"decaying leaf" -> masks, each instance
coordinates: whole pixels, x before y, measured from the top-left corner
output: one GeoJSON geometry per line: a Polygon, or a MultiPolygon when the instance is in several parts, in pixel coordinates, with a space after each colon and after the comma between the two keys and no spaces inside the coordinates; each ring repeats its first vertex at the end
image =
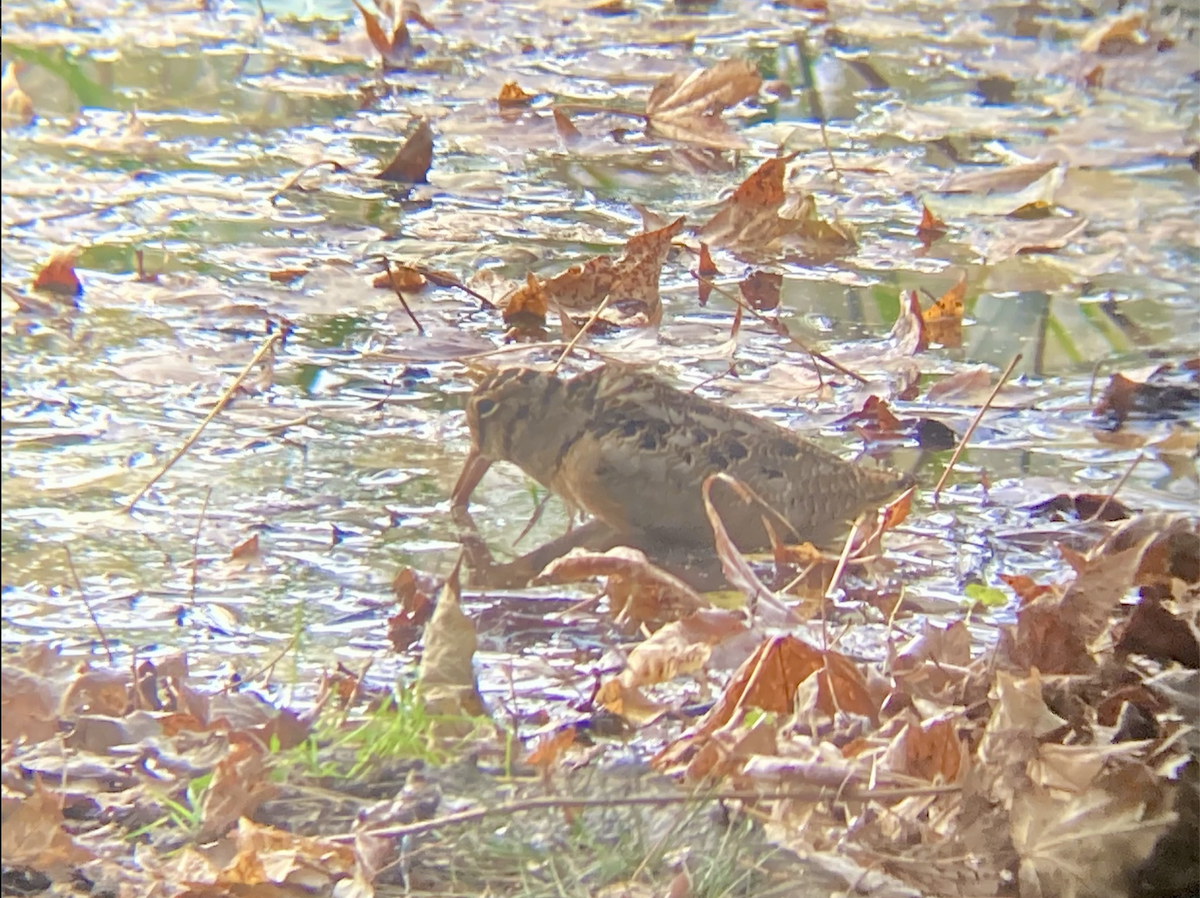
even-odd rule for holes
{"type": "Polygon", "coordinates": [[[381,11],[385,13],[385,22],[370,12],[356,0],[352,0],[362,17],[367,35],[372,45],[380,54],[385,65],[400,65],[405,63],[410,50],[410,39],[404,14],[393,17],[386,8],[391,4],[378,4],[381,11]]]}
{"type": "Polygon", "coordinates": [[[535,580],[535,584],[563,584],[604,576],[612,614],[619,621],[629,620],[638,623],[659,624],[678,619],[709,605],[704,599],[679,579],[650,563],[643,552],[622,545],[602,554],[576,549],[550,563],[535,580]]]}
{"type": "Polygon", "coordinates": [[[417,691],[430,714],[452,716],[479,716],[485,714],[483,702],[478,690],[473,664],[477,641],[474,625],[461,609],[459,587],[460,559],[443,587],[425,631],[424,649],[418,670],[417,691]]]}
{"type": "Polygon", "coordinates": [[[708,244],[701,242],[700,248],[697,272],[701,279],[698,283],[698,301],[701,306],[705,306],[712,290],[711,278],[720,273],[712,259],[708,244]]]}
{"type": "Polygon", "coordinates": [[[1086,53],[1097,53],[1107,56],[1117,56],[1143,48],[1148,40],[1145,30],[1145,12],[1139,9],[1131,9],[1119,15],[1103,19],[1088,32],[1080,43],[1080,50],[1086,53]]]}
{"type": "Polygon", "coordinates": [[[581,133],[565,112],[556,108],[552,111],[556,130],[560,138],[568,145],[578,142],[582,137],[581,133]]]}
{"type": "Polygon", "coordinates": [[[433,154],[433,131],[427,119],[421,119],[413,132],[401,147],[393,159],[375,178],[381,180],[401,183],[416,184],[427,184],[427,174],[432,164],[433,154]]]}
{"type": "Polygon", "coordinates": [[[721,113],[730,106],[756,95],[762,83],[761,76],[751,63],[739,59],[726,59],[709,68],[696,70],[689,74],[677,73],[666,77],[656,85],[646,103],[649,133],[680,141],[721,149],[737,149],[745,146],[745,142],[731,132],[721,118],[721,113]]]}
{"type": "Polygon", "coordinates": [[[606,300],[608,309],[602,317],[604,321],[622,326],[657,324],[661,320],[662,310],[659,292],[659,277],[673,240],[682,230],[685,221],[682,217],[661,229],[636,235],[628,241],[620,258],[614,261],[610,256],[599,256],[575,266],[544,282],[529,274],[526,283],[503,300],[505,323],[522,330],[545,329],[545,316],[550,301],[567,310],[593,310],[606,300]]]}
{"type": "Polygon", "coordinates": [[[781,242],[807,255],[823,257],[840,255],[852,251],[857,245],[852,231],[844,225],[822,221],[817,217],[815,201],[811,196],[803,196],[793,208],[784,209],[786,197],[783,184],[787,164],[796,154],[768,160],[757,168],[734,192],[719,211],[697,232],[700,238],[708,243],[742,251],[763,251],[781,242]]]}
{"type": "Polygon", "coordinates": [[[959,348],[962,344],[962,326],[964,311],[963,301],[966,291],[966,278],[964,274],[957,283],[948,290],[931,306],[922,312],[926,335],[928,340],[948,348],[959,348]]]}
{"type": "Polygon", "coordinates": [[[83,287],[74,269],[75,255],[74,250],[65,250],[56,253],[47,261],[34,280],[32,287],[35,290],[52,293],[60,296],[77,297],[83,294],[83,287]]]}
{"type": "Polygon", "coordinates": [[[783,274],[756,270],[740,283],[739,288],[740,293],[750,307],[758,311],[768,311],[778,309],[783,282],[783,274]]]}
{"type": "Polygon", "coordinates": [[[502,86],[497,99],[498,104],[502,109],[528,106],[537,95],[525,92],[516,81],[508,81],[502,86]]]}
{"type": "Polygon", "coordinates": [[[917,237],[927,247],[946,234],[947,229],[945,223],[931,212],[927,206],[922,203],[922,217],[917,229],[917,237]]]}

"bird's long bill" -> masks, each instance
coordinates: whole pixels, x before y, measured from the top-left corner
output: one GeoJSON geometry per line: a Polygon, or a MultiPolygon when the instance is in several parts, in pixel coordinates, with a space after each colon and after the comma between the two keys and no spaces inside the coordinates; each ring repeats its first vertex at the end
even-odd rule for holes
{"type": "Polygon", "coordinates": [[[466,508],[469,504],[472,493],[491,465],[492,461],[480,454],[478,450],[472,449],[465,463],[451,494],[452,503],[453,507],[466,508]]]}

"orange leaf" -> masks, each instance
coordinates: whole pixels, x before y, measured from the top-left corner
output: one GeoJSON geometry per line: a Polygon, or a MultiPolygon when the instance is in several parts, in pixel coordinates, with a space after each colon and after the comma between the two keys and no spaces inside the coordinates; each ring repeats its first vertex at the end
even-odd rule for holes
{"type": "Polygon", "coordinates": [[[921,317],[926,326],[925,331],[930,341],[939,343],[948,348],[957,348],[962,346],[962,322],[964,311],[963,301],[966,290],[966,279],[964,274],[959,281],[938,299],[936,303],[922,313],[921,317]]]}
{"type": "Polygon", "coordinates": [[[82,294],[83,289],[73,267],[75,259],[74,252],[70,250],[56,252],[48,261],[38,274],[33,283],[33,289],[53,293],[64,296],[78,297],[82,294]]]}
{"type": "Polygon", "coordinates": [[[268,272],[268,277],[271,281],[279,283],[291,283],[303,277],[307,273],[307,269],[282,269],[268,272]]]}
{"type": "Polygon", "coordinates": [[[374,48],[378,51],[385,62],[392,61],[409,42],[407,27],[404,21],[398,21],[390,37],[386,32],[377,17],[368,11],[356,0],[351,0],[361,13],[367,35],[374,48]]]}
{"type": "Polygon", "coordinates": [[[931,212],[928,207],[922,204],[922,217],[917,229],[917,235],[923,244],[928,246],[941,237],[945,235],[947,229],[945,223],[931,212]]]}
{"type": "Polygon", "coordinates": [[[548,772],[565,750],[575,743],[576,730],[574,726],[566,726],[555,733],[542,735],[532,751],[527,754],[524,762],[539,768],[543,773],[548,772]]]}
{"type": "Polygon", "coordinates": [[[504,305],[503,319],[506,325],[521,331],[536,331],[545,329],[548,302],[543,283],[530,272],[527,276],[526,284],[518,288],[508,296],[507,301],[504,305]]]}
{"type": "Polygon", "coordinates": [[[536,95],[525,92],[516,81],[508,81],[502,87],[498,96],[498,103],[502,108],[509,107],[517,107],[529,105],[536,95]]]}

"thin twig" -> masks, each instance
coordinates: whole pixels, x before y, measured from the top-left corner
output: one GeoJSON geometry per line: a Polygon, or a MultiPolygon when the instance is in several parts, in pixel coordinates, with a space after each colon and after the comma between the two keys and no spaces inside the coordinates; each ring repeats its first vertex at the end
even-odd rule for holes
{"type": "Polygon", "coordinates": [[[196,599],[198,576],[198,548],[201,531],[212,491],[213,486],[209,485],[206,491],[199,517],[193,542],[192,563],[192,572],[190,588],[190,598],[189,607],[194,609],[196,599]]]}
{"type": "Polygon", "coordinates": [[[274,345],[283,335],[281,330],[267,336],[248,363],[222,395],[212,410],[200,423],[184,443],[167,462],[134,497],[124,509],[125,513],[131,513],[138,502],[170,469],[192,446],[206,427],[224,408],[245,379],[274,345]]]}
{"type": "Polygon", "coordinates": [[[998,393],[1022,358],[1022,354],[1018,353],[1009,364],[1001,376],[991,393],[970,424],[960,441],[933,492],[933,500],[936,506],[939,494],[944,484],[985,413],[989,408],[998,393]]]}
{"type": "Polygon", "coordinates": [[[72,556],[69,546],[63,546],[66,554],[68,566],[83,602],[88,611],[101,643],[107,655],[110,666],[114,663],[114,656],[104,631],[87,597],[74,565],[72,556]]]}
{"type": "Polygon", "coordinates": [[[301,178],[315,168],[325,165],[330,165],[333,173],[345,173],[349,171],[342,163],[331,159],[323,159],[304,167],[294,175],[270,197],[269,201],[273,207],[279,198],[286,192],[297,187],[301,178]]]}
{"type": "Polygon", "coordinates": [[[1122,488],[1138,465],[1142,462],[1145,457],[1145,452],[1143,451],[1138,455],[1120,478],[1112,490],[1105,498],[1098,508],[1084,523],[1090,523],[1100,519],[1100,517],[1115,498],[1120,489],[1122,488]]]}
{"type": "Polygon", "coordinates": [[[827,365],[837,371],[863,384],[869,383],[867,378],[849,369],[825,355],[810,348],[791,334],[782,323],[774,321],[743,301],[740,297],[706,277],[694,272],[688,272],[701,283],[709,286],[715,291],[727,297],[745,311],[749,313],[768,326],[776,333],[787,339],[813,358],[827,365]]]}
{"type": "Polygon", "coordinates": [[[854,547],[854,542],[859,532],[859,522],[857,519],[853,524],[845,542],[837,564],[832,574],[830,583],[821,600],[822,638],[822,647],[825,651],[829,649],[826,619],[826,606],[837,587],[844,572],[854,547]]]}
{"type": "Polygon", "coordinates": [[[595,323],[598,319],[600,314],[605,310],[614,294],[610,291],[580,329],[571,339],[550,370],[550,374],[556,372],[563,362],[570,354],[583,337],[595,323]]]}
{"type": "MultiPolygon", "coordinates": [[[[280,652],[266,664],[241,679],[241,683],[249,682],[270,671],[275,667],[298,642],[301,633],[296,632],[280,652]]],[[[218,692],[218,696],[228,693],[234,684],[231,683],[218,692]]]]}
{"type": "MultiPolygon", "coordinates": [[[[961,791],[960,785],[889,789],[858,789],[852,786],[835,789],[823,787],[767,793],[748,791],[719,792],[701,795],[632,796],[600,798],[574,798],[559,796],[533,798],[464,811],[410,824],[402,824],[368,831],[370,836],[396,838],[416,835],[451,825],[476,822],[490,816],[508,816],[515,813],[542,809],[634,806],[666,806],[703,801],[747,801],[752,802],[786,800],[819,801],[888,801],[911,797],[953,794],[961,791]]],[[[327,837],[336,842],[353,842],[357,834],[347,833],[327,837]]]]}
{"type": "Polygon", "coordinates": [[[414,324],[420,337],[424,335],[424,329],[408,305],[406,300],[400,288],[398,280],[390,259],[386,256],[381,256],[389,279],[389,283],[396,295],[405,311],[414,324]]]}

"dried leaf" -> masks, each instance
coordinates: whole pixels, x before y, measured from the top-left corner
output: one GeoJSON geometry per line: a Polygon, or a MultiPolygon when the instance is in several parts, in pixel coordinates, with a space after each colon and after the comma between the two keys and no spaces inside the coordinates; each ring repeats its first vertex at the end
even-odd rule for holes
{"type": "Polygon", "coordinates": [[[897,352],[903,355],[914,355],[925,350],[928,344],[919,301],[916,291],[903,291],[900,296],[900,312],[888,337],[897,344],[897,352]]]}
{"type": "Polygon", "coordinates": [[[656,85],[647,101],[648,132],[674,140],[720,149],[737,149],[745,146],[745,142],[731,132],[720,116],[725,109],[757,94],[763,80],[754,65],[739,59],[726,59],[709,68],[696,70],[689,74],[677,73],[666,77],[656,85]]]}
{"type": "Polygon", "coordinates": [[[571,145],[577,142],[582,138],[582,134],[572,122],[568,115],[555,107],[553,114],[556,130],[559,136],[567,145],[571,145]]]}
{"type": "Polygon", "coordinates": [[[530,272],[527,276],[525,284],[519,287],[500,302],[504,309],[503,320],[507,326],[523,333],[538,333],[545,330],[548,301],[544,284],[530,272]]]}
{"type": "Polygon", "coordinates": [[[784,214],[785,195],[783,184],[787,164],[796,154],[769,160],[761,165],[737,188],[721,209],[697,233],[703,241],[737,250],[762,251],[778,241],[786,241],[808,255],[819,257],[832,257],[852,251],[857,245],[853,233],[845,226],[824,222],[817,217],[815,202],[811,196],[804,196],[795,208],[784,214]]]}
{"type": "Polygon", "coordinates": [[[372,45],[380,54],[385,64],[406,62],[410,41],[408,30],[404,18],[400,18],[389,33],[377,17],[368,11],[356,0],[352,0],[362,17],[367,35],[372,45]]]}
{"type": "Polygon", "coordinates": [[[620,546],[603,553],[596,553],[577,548],[550,563],[535,580],[535,584],[561,584],[599,577],[606,578],[612,614],[618,619],[654,625],[677,620],[708,606],[707,602],[681,580],[650,563],[644,553],[636,549],[620,546]]]}
{"type": "Polygon", "coordinates": [[[427,184],[427,174],[432,164],[433,154],[433,131],[427,119],[421,119],[414,131],[405,142],[392,160],[375,178],[382,180],[401,183],[416,184],[427,184]]]}
{"type": "Polygon", "coordinates": [[[524,762],[540,769],[544,773],[548,772],[558,760],[568,747],[574,744],[576,736],[575,726],[566,726],[553,733],[545,734],[539,738],[535,746],[525,757],[524,762]]]}
{"type": "Polygon", "coordinates": [[[705,306],[713,288],[708,279],[720,273],[712,259],[708,245],[702,242],[700,245],[700,249],[697,273],[703,280],[698,281],[698,301],[701,306],[705,306]]]}
{"type": "Polygon", "coordinates": [[[54,253],[40,271],[33,282],[32,289],[56,294],[62,296],[77,297],[83,294],[83,287],[74,269],[75,255],[74,250],[65,250],[54,253]]]}
{"type": "Polygon", "coordinates": [[[739,286],[740,293],[750,307],[758,311],[768,311],[778,308],[783,281],[783,274],[761,271],[753,271],[739,286]]]}
{"type": "Polygon", "coordinates": [[[966,292],[966,277],[964,273],[956,284],[948,290],[928,309],[922,312],[922,319],[925,325],[925,332],[929,341],[940,344],[947,348],[959,348],[962,344],[962,324],[964,312],[963,300],[966,292]]]}
{"type": "Polygon", "coordinates": [[[658,324],[662,312],[659,291],[659,282],[662,266],[670,250],[672,241],[683,229],[685,219],[681,217],[663,228],[629,238],[621,257],[615,261],[607,256],[596,257],[573,267],[545,282],[543,286],[546,295],[564,308],[574,310],[593,310],[611,294],[609,305],[631,311],[643,310],[648,324],[658,324]]]}
{"type": "Polygon", "coordinates": [[[945,223],[931,212],[928,207],[922,204],[922,217],[917,229],[918,239],[927,247],[946,234],[947,230],[945,223]]]}
{"type": "Polygon", "coordinates": [[[478,691],[472,660],[478,643],[472,621],[461,610],[459,588],[460,558],[440,593],[433,613],[425,630],[424,649],[418,670],[417,691],[430,714],[456,716],[479,716],[485,713],[482,699],[478,691]]]}
{"type": "Polygon", "coordinates": [[[1145,30],[1145,14],[1142,10],[1133,9],[1120,15],[1102,20],[1090,30],[1080,43],[1080,50],[1086,53],[1097,53],[1107,56],[1117,56],[1142,49],[1149,42],[1145,30]]]}
{"type": "Polygon", "coordinates": [[[528,106],[537,95],[525,92],[516,81],[508,81],[502,87],[496,100],[501,108],[511,108],[528,106]]]}

